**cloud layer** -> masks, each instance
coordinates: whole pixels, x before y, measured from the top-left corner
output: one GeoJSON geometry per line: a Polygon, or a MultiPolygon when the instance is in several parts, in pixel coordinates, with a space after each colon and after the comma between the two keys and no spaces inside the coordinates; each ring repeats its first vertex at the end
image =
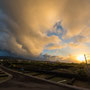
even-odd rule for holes
{"type": "MultiPolygon", "coordinates": [[[[47,31],[52,27],[54,23],[51,18],[54,18],[55,16],[50,17],[48,13],[49,13],[50,10],[52,14],[51,7],[49,11],[46,10],[46,13],[44,10],[44,5],[43,8],[42,7],[41,9],[42,5],[41,3],[40,6],[36,6],[37,2],[34,6],[34,3],[33,5],[29,2],[31,6],[29,8],[28,5],[25,9],[25,13],[24,10],[19,13],[23,13],[20,15],[18,15],[17,8],[12,6],[17,4],[17,1],[13,2],[12,1],[8,3],[7,1],[6,1],[2,3],[6,4],[8,7],[9,3],[11,3],[10,6],[14,9],[12,10],[8,11],[9,8],[6,10],[6,8],[4,8],[5,10],[1,10],[0,13],[0,22],[1,24],[0,29],[1,27],[0,32],[0,40],[2,43],[1,42],[0,47],[1,49],[10,50],[12,52],[19,54],[35,56],[39,55],[43,50],[45,46],[49,44],[50,43],[56,43],[60,42],[60,40],[57,36],[53,35],[49,37],[47,35],[47,31]],[[12,13],[16,15],[16,17],[15,17],[12,15],[11,15],[12,13]],[[14,18],[15,19],[17,20],[15,22],[14,18]],[[5,11],[6,13],[3,12],[5,11]],[[14,13],[13,11],[14,10],[14,13]]],[[[20,5],[23,10],[26,5],[23,8],[22,4],[24,4],[24,2],[27,4],[29,3],[24,1],[22,2],[21,0],[20,5]]],[[[19,8],[19,5],[16,6],[19,8]]]]}
{"type": "Polygon", "coordinates": [[[90,5],[90,0],[7,0],[0,0],[0,49],[7,50],[17,54],[24,55],[36,56],[40,55],[45,48],[45,46],[52,43],[54,45],[46,48],[51,50],[54,49],[61,49],[65,47],[80,47],[80,43],[82,47],[84,46],[83,43],[88,42],[90,42],[90,9],[89,11],[90,5]],[[65,33],[63,34],[62,35],[63,40],[67,40],[71,38],[73,38],[71,42],[68,42],[70,43],[66,45],[66,41],[64,46],[61,44],[60,44],[62,41],[58,35],[54,35],[48,36],[48,32],[50,31],[51,32],[60,33],[60,31],[57,32],[52,30],[57,30],[52,27],[59,21],[60,21],[65,33]]]}

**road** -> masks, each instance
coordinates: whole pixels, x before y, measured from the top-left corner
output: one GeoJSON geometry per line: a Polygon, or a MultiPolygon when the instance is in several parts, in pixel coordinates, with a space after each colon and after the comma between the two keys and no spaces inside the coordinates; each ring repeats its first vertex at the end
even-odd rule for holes
{"type": "Polygon", "coordinates": [[[43,80],[38,80],[34,78],[26,76],[25,75],[16,73],[12,71],[8,71],[10,70],[4,68],[0,66],[0,68],[4,70],[6,72],[7,72],[13,76],[13,78],[1,84],[0,85],[0,90],[77,90],[75,89],[69,88],[61,86],[55,85],[47,82],[41,81],[43,80]]]}

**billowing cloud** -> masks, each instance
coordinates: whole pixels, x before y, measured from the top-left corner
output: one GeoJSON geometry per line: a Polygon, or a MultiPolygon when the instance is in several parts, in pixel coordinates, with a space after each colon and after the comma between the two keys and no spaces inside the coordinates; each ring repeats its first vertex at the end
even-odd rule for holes
{"type": "Polygon", "coordinates": [[[61,49],[67,46],[65,45],[67,44],[63,45],[58,44],[54,44],[52,45],[47,47],[46,49],[51,50],[55,50],[53,49],[57,50],[55,49],[61,49]]]}
{"type": "MultiPolygon", "coordinates": [[[[0,45],[0,49],[7,50],[20,55],[36,56],[40,54],[43,51],[44,47],[50,43],[56,43],[60,42],[60,40],[57,36],[53,35],[49,37],[48,37],[46,33],[47,29],[49,29],[48,24],[47,25],[46,30],[43,29],[45,29],[43,25],[33,26],[34,24],[33,21],[30,25],[32,26],[27,25],[29,26],[20,26],[12,19],[6,14],[2,11],[0,11],[0,43],[1,41],[0,45]],[[42,30],[40,28],[41,26],[42,30]],[[32,23],[33,25],[31,25],[32,23]]],[[[34,15],[30,16],[33,17],[33,16],[34,15]]]]}
{"type": "MultiPolygon", "coordinates": [[[[59,43],[66,39],[67,41],[69,38],[73,38],[70,43],[69,46],[78,46],[79,44],[82,45],[81,43],[90,42],[90,9],[89,11],[90,5],[90,0],[0,0],[0,9],[1,7],[0,16],[0,49],[3,49],[11,51],[18,54],[28,55],[35,56],[39,55],[44,50],[45,46],[51,43],[55,44],[53,45],[55,46],[47,47],[49,49],[55,49],[59,48],[60,49],[65,48],[59,43]],[[62,34],[62,39],[57,35],[56,34],[54,35],[48,36],[48,31],[55,33],[60,33],[59,34],[61,33],[60,29],[58,32],[56,31],[52,31],[56,29],[52,29],[53,27],[58,21],[62,23],[61,24],[65,33],[62,34]]],[[[67,43],[66,41],[65,43],[67,43]]]]}
{"type": "MultiPolygon", "coordinates": [[[[62,62],[66,63],[64,62],[71,63],[75,63],[73,62],[77,63],[81,63],[79,62],[81,61],[77,60],[77,56],[73,55],[68,55],[67,57],[61,56],[54,56],[46,54],[44,55],[43,55],[42,59],[44,60],[56,62],[56,61],[58,62],[62,62]]],[[[89,61],[89,60],[88,59],[88,61],[89,61]]]]}

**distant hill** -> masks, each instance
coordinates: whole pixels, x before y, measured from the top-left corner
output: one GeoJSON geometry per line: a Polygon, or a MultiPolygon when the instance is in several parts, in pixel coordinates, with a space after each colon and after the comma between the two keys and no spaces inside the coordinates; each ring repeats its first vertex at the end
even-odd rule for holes
{"type": "Polygon", "coordinates": [[[8,51],[2,50],[0,50],[0,59],[15,59],[28,60],[32,60],[32,58],[28,57],[20,56],[12,53],[8,51]]]}
{"type": "Polygon", "coordinates": [[[20,58],[20,57],[8,51],[2,50],[0,50],[0,59],[3,58],[20,58]]]}
{"type": "Polygon", "coordinates": [[[10,53],[7,51],[0,50],[0,56],[10,56],[10,53]]]}

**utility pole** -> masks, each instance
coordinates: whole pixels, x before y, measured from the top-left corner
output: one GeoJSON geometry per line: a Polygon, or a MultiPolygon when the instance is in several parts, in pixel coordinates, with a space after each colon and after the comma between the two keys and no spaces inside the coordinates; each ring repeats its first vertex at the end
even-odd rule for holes
{"type": "Polygon", "coordinates": [[[89,72],[87,60],[85,53],[84,56],[86,64],[87,73],[89,74],[89,72]]]}

